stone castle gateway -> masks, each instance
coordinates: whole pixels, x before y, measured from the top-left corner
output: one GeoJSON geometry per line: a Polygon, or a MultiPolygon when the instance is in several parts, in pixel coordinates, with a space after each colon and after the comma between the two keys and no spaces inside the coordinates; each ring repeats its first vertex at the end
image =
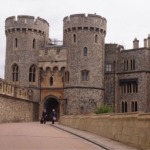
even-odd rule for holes
{"type": "Polygon", "coordinates": [[[5,23],[6,45],[5,79],[5,81],[12,85],[19,86],[29,89],[32,96],[32,101],[39,103],[39,115],[45,107],[49,113],[53,108],[56,109],[58,116],[66,114],[76,114],[93,112],[96,106],[100,105],[103,103],[113,106],[116,112],[134,112],[138,111],[149,112],[150,110],[149,100],[150,82],[149,83],[150,75],[150,37],[144,40],[144,46],[139,49],[139,42],[136,38],[133,42],[133,49],[125,50],[120,44],[109,44],[105,43],[106,30],[107,22],[105,18],[95,14],[76,14],[63,18],[63,41],[61,44],[57,41],[52,40],[49,36],[49,23],[45,20],[39,17],[35,19],[33,16],[18,16],[17,18],[13,16],[6,19],[5,23]]]}

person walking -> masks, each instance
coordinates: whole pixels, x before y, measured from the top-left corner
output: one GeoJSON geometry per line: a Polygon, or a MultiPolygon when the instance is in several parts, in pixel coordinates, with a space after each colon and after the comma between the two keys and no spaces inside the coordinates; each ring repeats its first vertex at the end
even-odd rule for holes
{"type": "Polygon", "coordinates": [[[47,118],[47,113],[45,108],[42,113],[41,123],[42,123],[46,124],[47,118]]]}
{"type": "Polygon", "coordinates": [[[51,114],[52,118],[52,123],[53,125],[56,120],[56,113],[55,109],[53,109],[51,114]]]}

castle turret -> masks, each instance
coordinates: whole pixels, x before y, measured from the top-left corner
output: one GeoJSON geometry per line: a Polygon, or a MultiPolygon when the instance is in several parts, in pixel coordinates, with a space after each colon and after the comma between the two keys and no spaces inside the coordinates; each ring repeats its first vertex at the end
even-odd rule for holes
{"type": "Polygon", "coordinates": [[[31,85],[38,86],[38,61],[39,49],[44,46],[44,44],[48,42],[49,32],[49,25],[46,20],[43,19],[38,17],[36,20],[33,16],[18,16],[16,19],[14,15],[11,17],[7,18],[5,22],[6,45],[6,52],[5,73],[5,79],[9,82],[10,82],[21,85],[21,86],[25,86],[27,87],[31,85]]]}
{"type": "Polygon", "coordinates": [[[82,113],[92,112],[95,107],[103,102],[104,96],[104,47],[106,31],[106,19],[102,17],[95,14],[88,14],[87,16],[84,14],[75,14],[64,18],[64,44],[67,48],[67,71],[65,77],[65,99],[67,99],[67,113],[70,114],[82,113]]]}

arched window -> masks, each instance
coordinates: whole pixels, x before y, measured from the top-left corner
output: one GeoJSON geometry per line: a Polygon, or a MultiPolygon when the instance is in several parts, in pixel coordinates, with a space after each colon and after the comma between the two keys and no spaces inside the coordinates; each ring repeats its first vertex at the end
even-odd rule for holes
{"type": "Polygon", "coordinates": [[[127,102],[125,102],[125,112],[129,111],[128,110],[127,106],[127,102]]]}
{"type": "Polygon", "coordinates": [[[88,81],[89,79],[89,71],[88,70],[85,70],[81,71],[82,82],[83,81],[88,81]]]}
{"type": "Polygon", "coordinates": [[[138,110],[138,105],[136,100],[135,102],[135,112],[139,111],[138,110]]]}
{"type": "Polygon", "coordinates": [[[134,112],[134,102],[132,100],[131,105],[131,111],[134,112]]]}
{"type": "Polygon", "coordinates": [[[96,33],[95,38],[95,43],[98,43],[98,35],[96,33]]]}
{"type": "Polygon", "coordinates": [[[133,58],[133,70],[135,70],[135,60],[133,58]]]}
{"type": "Polygon", "coordinates": [[[126,112],[124,110],[124,102],[122,102],[122,113],[126,112]]]}
{"type": "Polygon", "coordinates": [[[32,65],[29,70],[29,82],[35,82],[36,74],[36,66],[34,65],[32,65]]]}
{"type": "Polygon", "coordinates": [[[35,39],[33,39],[33,50],[35,47],[35,39]]]}
{"type": "Polygon", "coordinates": [[[69,72],[67,70],[65,73],[65,81],[68,82],[69,82],[69,72]]]}
{"type": "Polygon", "coordinates": [[[53,77],[51,75],[50,80],[50,86],[54,85],[53,84],[53,77]]]}
{"type": "Polygon", "coordinates": [[[19,68],[17,64],[14,64],[12,67],[12,81],[18,81],[19,75],[19,68]]]}
{"type": "Polygon", "coordinates": [[[15,46],[17,49],[18,45],[18,40],[19,39],[15,38],[15,46]]]}
{"type": "Polygon", "coordinates": [[[88,49],[86,48],[88,47],[84,47],[83,50],[83,55],[86,56],[87,56],[88,49]]]}
{"type": "Polygon", "coordinates": [[[138,106],[137,101],[133,102],[133,100],[131,104],[132,112],[137,112],[138,110],[138,106]]]}
{"type": "Polygon", "coordinates": [[[73,41],[75,44],[76,40],[76,34],[73,34],[73,41]]]}

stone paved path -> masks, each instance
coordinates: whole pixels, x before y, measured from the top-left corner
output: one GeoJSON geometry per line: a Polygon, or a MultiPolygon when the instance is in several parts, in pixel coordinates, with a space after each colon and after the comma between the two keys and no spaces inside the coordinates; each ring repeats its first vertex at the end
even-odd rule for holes
{"type": "Polygon", "coordinates": [[[49,123],[45,124],[41,124],[38,122],[34,122],[30,123],[6,123],[0,124],[0,150],[103,150],[103,148],[101,148],[91,143],[71,134],[54,127],[49,123]]]}

